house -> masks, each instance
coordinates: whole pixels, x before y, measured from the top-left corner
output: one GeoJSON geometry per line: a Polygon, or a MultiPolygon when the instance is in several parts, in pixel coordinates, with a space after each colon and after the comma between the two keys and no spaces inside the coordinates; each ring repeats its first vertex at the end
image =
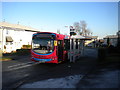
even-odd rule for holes
{"type": "Polygon", "coordinates": [[[85,46],[95,47],[95,43],[93,42],[97,42],[98,36],[88,36],[92,39],[90,40],[86,40],[85,42],[85,46]]]}
{"type": "Polygon", "coordinates": [[[0,49],[1,49],[3,53],[8,53],[16,51],[18,49],[22,49],[20,48],[24,45],[30,45],[31,43],[32,38],[32,34],[36,32],[38,32],[40,31],[31,27],[25,26],[18,24],[13,24],[6,22],[0,22],[0,49]]]}
{"type": "Polygon", "coordinates": [[[104,38],[104,44],[106,44],[107,46],[108,42],[109,42],[109,44],[114,46],[115,48],[117,45],[118,39],[118,35],[109,35],[105,37],[104,38]],[[108,40],[109,38],[109,41],[108,40]]]}

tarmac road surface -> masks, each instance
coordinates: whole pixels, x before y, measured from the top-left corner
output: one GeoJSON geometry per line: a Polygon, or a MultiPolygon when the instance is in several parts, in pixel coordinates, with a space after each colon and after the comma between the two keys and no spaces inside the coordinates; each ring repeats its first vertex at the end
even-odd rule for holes
{"type": "Polygon", "coordinates": [[[86,48],[84,52],[85,56],[86,57],[82,57],[75,63],[66,62],[59,64],[44,64],[33,62],[30,60],[30,56],[29,55],[25,56],[18,56],[18,57],[17,61],[16,59],[11,61],[6,61],[2,62],[2,88],[6,90],[12,88],[18,88],[22,84],[28,83],[35,82],[43,80],[59,78],[67,77],[77,75],[85,75],[95,67],[97,62],[96,60],[97,54],[97,49],[90,49],[86,48]]]}

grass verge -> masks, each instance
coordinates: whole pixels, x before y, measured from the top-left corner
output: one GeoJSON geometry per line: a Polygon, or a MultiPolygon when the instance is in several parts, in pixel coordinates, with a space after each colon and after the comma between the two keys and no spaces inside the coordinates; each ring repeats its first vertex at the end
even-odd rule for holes
{"type": "Polygon", "coordinates": [[[2,57],[1,59],[0,57],[0,61],[9,61],[13,59],[6,57],[2,57]]]}

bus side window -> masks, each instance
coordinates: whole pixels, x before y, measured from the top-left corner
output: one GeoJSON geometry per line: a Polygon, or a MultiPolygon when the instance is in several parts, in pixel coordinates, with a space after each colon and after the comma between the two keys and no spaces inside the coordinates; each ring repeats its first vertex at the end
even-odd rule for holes
{"type": "Polygon", "coordinates": [[[69,39],[65,39],[64,42],[64,50],[70,50],[70,40],[69,39]]]}

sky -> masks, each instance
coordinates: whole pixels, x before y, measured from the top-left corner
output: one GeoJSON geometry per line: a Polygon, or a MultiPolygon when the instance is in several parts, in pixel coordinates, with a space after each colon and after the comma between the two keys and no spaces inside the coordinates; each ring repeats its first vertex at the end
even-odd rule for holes
{"type": "Polygon", "coordinates": [[[99,38],[102,38],[106,36],[107,35],[111,35],[116,34],[116,33],[118,30],[118,2],[2,2],[2,21],[6,20],[5,21],[10,23],[17,24],[19,21],[19,24],[33,27],[34,28],[38,29],[41,31],[54,32],[56,33],[58,29],[63,34],[69,34],[69,27],[70,26],[74,24],[74,22],[79,22],[83,20],[86,21],[87,25],[87,29],[88,28],[93,32],[93,36],[99,36],[99,38]],[[68,26],[68,27],[64,27],[67,26],[68,26]]]}

